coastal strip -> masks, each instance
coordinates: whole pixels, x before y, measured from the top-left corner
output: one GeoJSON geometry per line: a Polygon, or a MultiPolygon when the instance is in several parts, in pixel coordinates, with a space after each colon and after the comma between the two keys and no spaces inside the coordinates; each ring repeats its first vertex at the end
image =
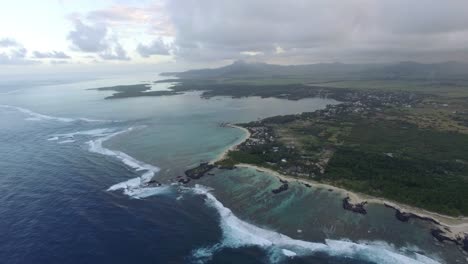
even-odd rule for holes
{"type": "Polygon", "coordinates": [[[236,125],[228,123],[229,124],[225,124],[225,127],[227,127],[239,129],[243,131],[244,135],[237,141],[233,144],[227,148],[214,159],[209,163],[214,164],[227,158],[229,152],[232,151],[236,150],[236,148],[247,140],[251,137],[251,132],[246,128],[236,125]]]}
{"type": "Polygon", "coordinates": [[[235,166],[254,169],[278,178],[283,181],[288,181],[300,183],[306,186],[312,186],[316,188],[329,190],[340,194],[343,198],[343,205],[344,209],[352,211],[356,213],[366,214],[364,207],[367,204],[379,204],[395,210],[395,215],[398,220],[405,222],[410,218],[414,218],[432,223],[436,228],[431,231],[432,235],[439,241],[450,241],[462,247],[468,251],[468,217],[462,217],[459,218],[447,216],[417,208],[392,202],[379,198],[357,193],[335,186],[310,180],[282,174],[276,171],[266,168],[250,164],[241,163],[235,166]]]}
{"type": "Polygon", "coordinates": [[[216,163],[225,159],[226,159],[229,152],[235,150],[238,146],[246,141],[251,135],[249,130],[245,128],[228,123],[221,123],[220,126],[225,127],[233,128],[243,130],[244,134],[241,138],[237,139],[235,143],[228,147],[223,151],[215,158],[209,162],[200,163],[197,167],[191,168],[185,171],[185,176],[178,176],[175,180],[182,184],[186,184],[193,180],[197,180],[207,174],[210,175],[214,175],[210,171],[217,167],[221,168],[225,168],[216,163]]]}
{"type": "MultiPolygon", "coordinates": [[[[437,227],[431,231],[432,235],[439,241],[450,241],[462,247],[466,250],[468,249],[468,217],[454,217],[432,212],[419,208],[364,194],[354,192],[335,186],[325,183],[318,182],[310,179],[301,178],[289,175],[285,175],[271,169],[251,164],[241,163],[234,166],[238,167],[251,168],[265,173],[280,179],[282,181],[289,181],[301,183],[307,187],[312,186],[316,188],[326,189],[337,193],[343,195],[343,208],[357,213],[364,214],[366,213],[364,206],[368,204],[379,204],[395,210],[395,216],[399,221],[407,222],[411,217],[431,223],[437,227]]],[[[245,136],[220,154],[217,158],[209,163],[214,164],[227,158],[229,151],[232,151],[251,137],[251,132],[246,128],[237,125],[227,124],[226,126],[243,130],[245,132],[245,136]]]]}

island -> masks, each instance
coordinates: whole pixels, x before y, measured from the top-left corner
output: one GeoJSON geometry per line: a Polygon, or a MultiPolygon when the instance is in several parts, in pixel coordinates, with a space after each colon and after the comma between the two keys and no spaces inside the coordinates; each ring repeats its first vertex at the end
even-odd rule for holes
{"type": "Polygon", "coordinates": [[[104,99],[114,99],[147,96],[164,96],[182,94],[172,90],[152,91],[148,91],[152,88],[149,84],[135,84],[133,85],[122,85],[107,87],[93,88],[88,90],[107,91],[112,91],[117,92],[109,96],[104,99]]]}

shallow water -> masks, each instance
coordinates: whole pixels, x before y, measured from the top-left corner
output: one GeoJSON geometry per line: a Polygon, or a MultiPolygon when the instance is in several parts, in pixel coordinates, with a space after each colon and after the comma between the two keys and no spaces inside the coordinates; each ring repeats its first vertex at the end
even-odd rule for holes
{"type": "Polygon", "coordinates": [[[253,98],[236,99],[224,98],[200,99],[198,92],[177,96],[102,100],[110,93],[86,90],[90,88],[152,80],[152,74],[145,75],[36,86],[32,83],[17,89],[12,84],[0,99],[0,167],[0,187],[3,194],[0,201],[0,258],[7,263],[182,263],[198,262],[219,263],[264,263],[277,262],[300,263],[383,263],[390,260],[394,263],[433,263],[426,258],[446,263],[463,262],[465,257],[456,247],[434,243],[426,224],[420,221],[398,222],[390,209],[379,206],[370,206],[369,215],[363,216],[341,210],[341,196],[327,190],[309,189],[294,183],[287,192],[275,196],[270,191],[280,183],[272,176],[249,169],[216,172],[216,176],[207,176],[195,183],[214,188],[209,192],[203,187],[182,188],[169,184],[173,178],[201,161],[211,160],[244,134],[238,129],[218,127],[220,122],[246,122],[269,116],[316,110],[336,101],[319,99],[293,101],[253,98]],[[140,183],[147,181],[152,174],[165,186],[154,188],[140,188],[140,183]]]}

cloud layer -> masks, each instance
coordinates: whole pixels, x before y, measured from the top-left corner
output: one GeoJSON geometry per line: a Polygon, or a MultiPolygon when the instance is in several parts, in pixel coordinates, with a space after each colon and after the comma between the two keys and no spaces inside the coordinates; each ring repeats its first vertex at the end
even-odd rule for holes
{"type": "Polygon", "coordinates": [[[38,51],[34,51],[33,54],[34,58],[43,59],[69,59],[72,58],[63,52],[59,51],[42,52],[38,51]]]}
{"type": "MultiPolygon", "coordinates": [[[[63,46],[48,46],[48,38],[36,44],[37,37],[31,31],[17,35],[0,36],[0,57],[3,64],[33,63],[39,61],[66,60],[72,62],[132,61],[136,63],[145,62],[178,61],[182,63],[218,64],[239,59],[291,64],[325,62],[390,62],[406,60],[429,62],[453,60],[468,61],[468,16],[464,14],[468,9],[468,1],[464,0],[345,0],[254,0],[143,0],[139,1],[110,0],[104,4],[98,1],[78,11],[64,14],[66,26],[61,29],[59,42],[51,39],[49,43],[63,46]],[[29,54],[27,48],[35,51],[29,54]]],[[[40,14],[46,21],[49,14],[40,14]]],[[[65,12],[70,12],[78,7],[74,6],[65,12]]]]}
{"type": "Polygon", "coordinates": [[[27,58],[27,49],[21,44],[15,40],[10,38],[2,38],[0,41],[0,65],[18,65],[35,64],[39,62],[32,60],[27,58]]]}
{"type": "Polygon", "coordinates": [[[112,35],[106,24],[98,22],[94,23],[84,23],[78,17],[73,19],[75,29],[69,32],[68,37],[72,44],[72,48],[79,51],[90,53],[96,53],[102,60],[118,60],[127,61],[131,59],[120,43],[116,35],[112,35]]]}
{"type": "Polygon", "coordinates": [[[178,48],[176,54],[180,58],[195,60],[212,60],[233,59],[244,57],[248,54],[257,54],[258,59],[274,59],[292,62],[312,62],[333,60],[348,61],[361,61],[415,59],[423,60],[440,59],[468,58],[468,16],[464,15],[468,7],[468,1],[460,0],[445,1],[433,0],[414,0],[410,1],[400,0],[301,0],[283,1],[261,0],[254,1],[244,0],[229,0],[225,1],[207,0],[172,0],[166,2],[167,10],[175,31],[175,44],[178,48]]]}
{"type": "Polygon", "coordinates": [[[153,55],[170,55],[170,46],[164,43],[161,37],[157,39],[153,40],[150,44],[146,45],[142,44],[138,44],[137,51],[142,57],[147,58],[153,55]]]}

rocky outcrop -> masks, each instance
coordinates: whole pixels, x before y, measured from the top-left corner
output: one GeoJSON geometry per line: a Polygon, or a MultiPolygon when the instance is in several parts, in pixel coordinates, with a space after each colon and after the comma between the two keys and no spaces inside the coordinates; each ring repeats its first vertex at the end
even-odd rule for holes
{"type": "Polygon", "coordinates": [[[450,237],[446,235],[445,231],[444,231],[441,229],[432,229],[431,232],[432,236],[438,240],[439,242],[443,242],[448,241],[453,242],[457,244],[458,244],[457,240],[450,237]]]}
{"type": "Polygon", "coordinates": [[[463,240],[463,247],[462,245],[463,250],[466,250],[464,251],[468,252],[468,234],[465,234],[465,236],[463,240]]]}
{"type": "Polygon", "coordinates": [[[423,216],[416,214],[408,212],[405,212],[394,206],[390,204],[386,203],[384,203],[385,206],[389,208],[391,208],[395,210],[395,217],[399,220],[403,222],[405,222],[409,221],[409,219],[413,218],[425,221],[431,222],[437,225],[440,225],[440,223],[431,217],[423,216]]]}
{"type": "Polygon", "coordinates": [[[288,182],[284,183],[279,187],[275,189],[272,190],[272,193],[277,194],[287,190],[288,188],[288,183],[286,183],[288,182]]]}
{"type": "Polygon", "coordinates": [[[215,167],[215,165],[207,163],[201,163],[200,165],[192,169],[185,171],[185,175],[190,178],[193,179],[199,179],[204,176],[204,175],[215,167]]]}
{"type": "Polygon", "coordinates": [[[158,187],[163,185],[159,182],[153,179],[149,181],[146,184],[147,187],[158,187]]]}
{"type": "Polygon", "coordinates": [[[367,214],[367,210],[365,209],[365,205],[368,203],[365,201],[360,203],[356,203],[356,204],[351,203],[351,199],[349,196],[343,199],[343,209],[351,211],[356,213],[363,214],[363,215],[367,214]]]}
{"type": "Polygon", "coordinates": [[[401,212],[400,210],[396,210],[395,212],[395,216],[399,221],[404,222],[408,222],[411,217],[413,217],[413,214],[409,213],[401,212]]]}
{"type": "Polygon", "coordinates": [[[286,180],[284,180],[280,178],[278,178],[282,185],[281,186],[277,188],[272,190],[272,193],[277,194],[287,190],[289,186],[288,185],[288,181],[286,180]]]}
{"type": "Polygon", "coordinates": [[[440,242],[444,242],[448,241],[453,243],[461,247],[464,251],[468,252],[468,235],[466,232],[465,234],[453,235],[447,227],[446,226],[444,231],[444,228],[440,228],[432,229],[431,232],[432,236],[438,240],[440,242]]]}
{"type": "Polygon", "coordinates": [[[404,222],[408,222],[412,218],[420,220],[427,221],[433,223],[436,227],[431,230],[431,235],[438,241],[442,243],[445,242],[451,242],[461,247],[463,250],[468,252],[468,234],[453,234],[449,227],[443,225],[438,221],[430,217],[409,212],[405,212],[395,206],[391,204],[385,203],[384,205],[389,208],[395,209],[395,217],[400,221],[404,222]]]}

